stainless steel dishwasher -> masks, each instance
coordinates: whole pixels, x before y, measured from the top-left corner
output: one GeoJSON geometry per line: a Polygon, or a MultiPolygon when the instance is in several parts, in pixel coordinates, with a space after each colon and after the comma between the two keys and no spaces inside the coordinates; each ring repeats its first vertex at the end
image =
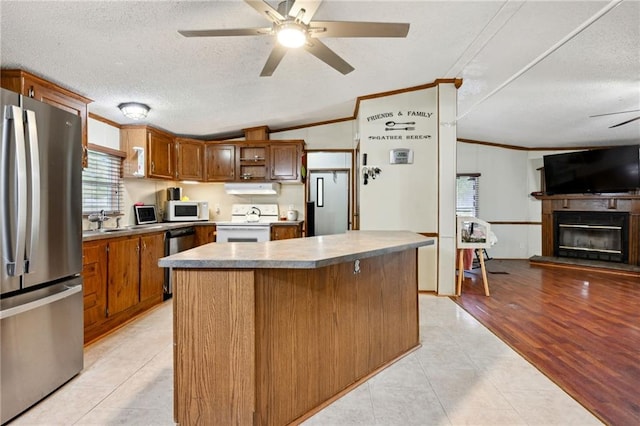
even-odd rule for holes
{"type": "MultiPolygon", "coordinates": [[[[186,227],[184,228],[173,229],[166,232],[165,255],[169,256],[192,248],[196,246],[195,237],[195,227],[186,227]]],[[[172,297],[172,292],[173,288],[172,283],[172,273],[171,268],[167,268],[165,272],[164,291],[164,301],[172,297]]]]}

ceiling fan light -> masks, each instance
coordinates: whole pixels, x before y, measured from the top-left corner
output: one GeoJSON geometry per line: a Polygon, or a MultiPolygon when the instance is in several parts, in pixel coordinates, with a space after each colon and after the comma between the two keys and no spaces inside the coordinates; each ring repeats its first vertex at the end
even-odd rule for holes
{"type": "Polygon", "coordinates": [[[277,39],[280,44],[286,47],[292,48],[296,48],[300,47],[305,44],[306,40],[306,31],[303,26],[293,22],[291,23],[285,23],[280,26],[277,31],[277,39]]]}
{"type": "Polygon", "coordinates": [[[131,119],[138,120],[146,118],[149,111],[150,107],[145,104],[133,102],[126,103],[122,103],[117,107],[120,109],[124,116],[131,119]]]}

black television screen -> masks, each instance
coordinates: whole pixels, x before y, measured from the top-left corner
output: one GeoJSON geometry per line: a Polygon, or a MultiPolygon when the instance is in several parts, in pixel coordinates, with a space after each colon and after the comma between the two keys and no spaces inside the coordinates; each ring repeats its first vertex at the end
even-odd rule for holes
{"type": "Polygon", "coordinates": [[[543,156],[546,193],[550,195],[555,194],[600,193],[613,193],[633,191],[640,188],[640,145],[630,145],[561,154],[543,156]]]}

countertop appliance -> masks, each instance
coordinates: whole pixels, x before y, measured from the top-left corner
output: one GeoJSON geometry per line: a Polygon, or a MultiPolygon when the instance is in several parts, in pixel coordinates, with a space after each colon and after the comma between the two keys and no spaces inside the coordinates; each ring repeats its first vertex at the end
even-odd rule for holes
{"type": "Polygon", "coordinates": [[[0,419],[3,424],[16,416],[75,376],[83,367],[83,328],[82,255],[81,122],[78,116],[27,97],[0,88],[2,119],[2,143],[0,153],[0,236],[1,282],[0,305],[0,405],[0,419]]]}
{"type": "Polygon", "coordinates": [[[165,221],[170,222],[190,221],[209,220],[208,202],[204,201],[186,201],[168,200],[165,205],[165,221]]]}
{"type": "Polygon", "coordinates": [[[270,224],[279,220],[278,209],[278,204],[232,204],[232,214],[230,222],[216,222],[216,229],[217,233],[216,242],[261,242],[270,240],[270,224]]]}
{"type": "Polygon", "coordinates": [[[155,205],[134,205],[135,219],[137,225],[144,224],[150,224],[157,223],[157,213],[155,205]]]}
{"type": "MultiPolygon", "coordinates": [[[[168,256],[190,249],[196,246],[195,235],[195,227],[185,227],[166,231],[165,237],[165,255],[168,256]]],[[[165,270],[164,293],[164,301],[171,297],[173,288],[172,283],[172,272],[170,267],[165,270]]]]}
{"type": "Polygon", "coordinates": [[[171,187],[167,188],[167,200],[172,201],[180,201],[182,198],[182,188],[180,187],[171,187]]]}

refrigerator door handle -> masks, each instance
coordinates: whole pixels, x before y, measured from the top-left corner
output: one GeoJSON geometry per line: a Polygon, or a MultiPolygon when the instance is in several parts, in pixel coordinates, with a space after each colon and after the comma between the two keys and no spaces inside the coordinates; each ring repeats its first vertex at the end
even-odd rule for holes
{"type": "Polygon", "coordinates": [[[28,200],[26,234],[25,240],[26,246],[24,272],[28,273],[35,270],[33,251],[38,243],[40,220],[40,164],[37,125],[35,112],[30,110],[25,110],[25,114],[27,126],[28,143],[27,160],[29,161],[28,186],[29,197],[28,200]]]}
{"type": "Polygon", "coordinates": [[[9,201],[2,207],[3,249],[4,257],[3,262],[8,276],[18,276],[23,274],[24,270],[25,236],[27,215],[26,184],[26,152],[22,109],[14,105],[7,105],[4,112],[4,130],[2,138],[2,172],[0,190],[3,194],[1,199],[9,201]],[[10,129],[13,129],[15,145],[11,145],[10,129]],[[9,126],[10,121],[13,125],[9,126]]]}
{"type": "Polygon", "coordinates": [[[0,320],[8,318],[38,308],[65,298],[82,291],[82,285],[66,286],[66,284],[64,290],[39,299],[0,311],[0,320]]]}

